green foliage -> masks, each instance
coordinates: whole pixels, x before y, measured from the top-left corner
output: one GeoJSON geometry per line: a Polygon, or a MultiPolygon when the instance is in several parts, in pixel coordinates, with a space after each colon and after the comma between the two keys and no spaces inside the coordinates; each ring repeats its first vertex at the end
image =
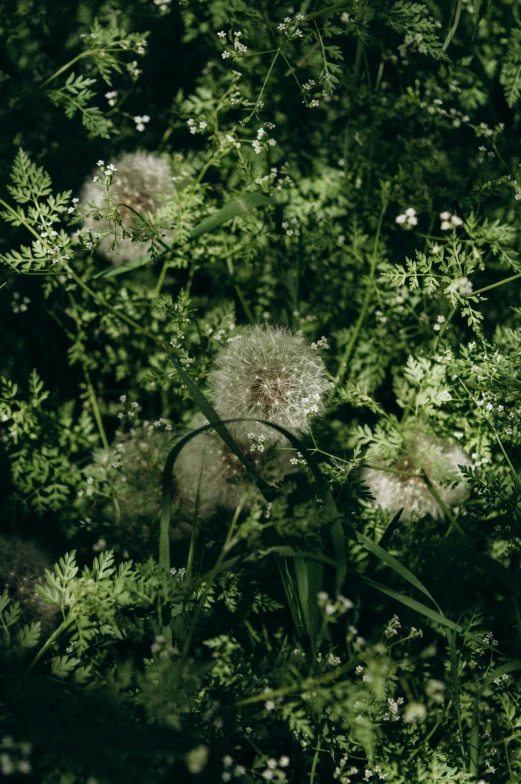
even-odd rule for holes
{"type": "MultiPolygon", "coordinates": [[[[26,774],[47,784],[183,781],[296,782],[489,782],[520,781],[521,633],[521,445],[520,156],[521,28],[518,8],[513,2],[352,2],[252,3],[242,0],[31,3],[9,0],[0,8],[1,160],[6,185],[1,195],[0,366],[0,768],[3,776],[26,774]],[[242,328],[258,324],[258,365],[244,394],[265,420],[287,405],[303,411],[301,439],[285,431],[274,446],[231,416],[224,431],[210,375],[228,353],[241,357],[242,328]],[[297,359],[326,370],[323,395],[306,388],[289,395],[286,364],[262,342],[278,330],[296,331],[306,344],[297,359]],[[42,579],[21,569],[25,537],[57,561],[42,579]],[[216,475],[237,491],[234,502],[201,515],[204,491],[212,492],[216,475]],[[188,449],[193,485],[188,505],[175,466],[188,449]],[[260,468],[269,448],[285,468],[275,485],[260,468]],[[124,172],[124,153],[135,167],[124,172]]],[[[240,386],[229,367],[230,401],[240,386]]]]}

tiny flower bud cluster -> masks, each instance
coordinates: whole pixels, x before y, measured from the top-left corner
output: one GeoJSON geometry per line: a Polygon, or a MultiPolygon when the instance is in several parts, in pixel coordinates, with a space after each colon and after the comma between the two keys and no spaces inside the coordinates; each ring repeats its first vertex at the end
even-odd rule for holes
{"type": "Polygon", "coordinates": [[[118,92],[115,90],[105,93],[105,96],[107,99],[110,107],[114,107],[116,105],[117,101],[118,92]]]}
{"type": "Polygon", "coordinates": [[[447,211],[443,211],[445,212],[440,213],[440,221],[441,219],[440,229],[443,231],[447,231],[451,229],[457,228],[463,224],[463,220],[456,215],[452,214],[447,211]]]}
{"type": "Polygon", "coordinates": [[[259,128],[257,132],[257,138],[252,142],[252,146],[256,154],[260,154],[264,150],[268,149],[268,147],[272,147],[276,145],[276,140],[273,138],[268,138],[264,141],[262,141],[267,135],[267,131],[263,128],[259,128]]]}
{"type": "Polygon", "coordinates": [[[136,130],[140,132],[144,131],[146,126],[150,122],[150,118],[147,114],[142,116],[136,116],[133,118],[136,125],[136,130]]]}
{"type": "Polygon", "coordinates": [[[416,226],[418,222],[415,208],[407,208],[404,213],[397,216],[395,220],[397,224],[402,224],[406,226],[416,226]]]}
{"type": "Polygon", "coordinates": [[[159,9],[161,15],[165,15],[169,13],[171,9],[171,0],[153,0],[153,4],[159,9]]]}

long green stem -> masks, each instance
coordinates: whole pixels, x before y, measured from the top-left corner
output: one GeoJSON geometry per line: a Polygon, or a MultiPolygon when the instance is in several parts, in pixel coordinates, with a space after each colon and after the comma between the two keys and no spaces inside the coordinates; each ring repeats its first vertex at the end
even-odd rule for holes
{"type": "Polygon", "coordinates": [[[371,298],[371,293],[374,286],[374,282],[376,267],[378,256],[378,246],[383,220],[387,206],[387,199],[384,199],[378,222],[371,261],[370,270],[361,311],[348,344],[344,352],[337,374],[340,383],[343,379],[348,363],[357,341],[361,329],[367,315],[368,310],[371,298]]]}
{"type": "Polygon", "coordinates": [[[190,627],[181,652],[181,659],[184,664],[187,658],[191,645],[193,636],[195,632],[201,611],[202,611],[210,590],[220,569],[222,563],[225,557],[235,543],[233,539],[237,523],[242,507],[241,502],[236,509],[229,528],[225,542],[208,580],[205,585],[202,595],[195,610],[190,627]]]}
{"type": "Polygon", "coordinates": [[[438,504],[440,508],[451,524],[447,532],[448,536],[453,526],[464,536],[464,531],[448,507],[444,502],[431,481],[426,472],[422,468],[421,476],[427,486],[429,491],[438,504]]]}
{"type": "Polygon", "coordinates": [[[446,51],[453,37],[457,30],[459,23],[461,14],[462,6],[462,0],[458,0],[458,4],[457,6],[453,24],[449,30],[443,45],[442,47],[443,51],[446,51]]]}
{"type": "Polygon", "coordinates": [[[166,274],[168,268],[169,260],[167,257],[163,262],[163,263],[157,283],[154,292],[154,297],[158,297],[160,293],[165,280],[166,274]]]}
{"type": "Polygon", "coordinates": [[[51,635],[36,655],[28,668],[30,672],[33,668],[46,652],[58,638],[72,623],[72,619],[70,614],[51,635]]]}
{"type": "Polygon", "coordinates": [[[247,319],[250,324],[253,324],[254,320],[251,311],[242,291],[239,285],[235,282],[234,275],[234,270],[232,261],[227,255],[226,261],[227,269],[235,291],[238,298],[241,304],[247,319]]]}
{"type": "Polygon", "coordinates": [[[104,449],[109,450],[109,445],[102,419],[95,391],[90,378],[90,375],[85,365],[84,367],[84,373],[91,404],[98,429],[98,430],[104,449]]]}
{"type": "Polygon", "coordinates": [[[518,279],[521,278],[521,273],[517,273],[517,274],[498,282],[485,287],[476,291],[472,292],[472,294],[468,295],[469,298],[473,296],[479,295],[493,289],[518,279]]]}
{"type": "Polygon", "coordinates": [[[111,49],[110,48],[102,50],[87,50],[79,54],[71,60],[62,66],[46,80],[40,86],[44,88],[77,62],[82,59],[97,53],[106,52],[120,52],[125,51],[120,48],[115,48],[111,49]]]}
{"type": "Polygon", "coordinates": [[[314,756],[311,770],[309,784],[314,784],[315,778],[316,770],[321,749],[321,740],[319,736],[317,743],[317,745],[314,756]]]}

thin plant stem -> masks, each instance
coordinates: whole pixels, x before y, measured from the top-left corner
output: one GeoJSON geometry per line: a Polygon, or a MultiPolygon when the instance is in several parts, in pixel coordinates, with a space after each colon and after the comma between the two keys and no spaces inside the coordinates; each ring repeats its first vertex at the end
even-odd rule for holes
{"type": "Polygon", "coordinates": [[[91,404],[98,429],[99,435],[104,448],[107,450],[109,449],[109,444],[104,427],[94,388],[91,381],[88,369],[84,366],[83,368],[91,404]]]}
{"type": "Polygon", "coordinates": [[[248,304],[240,287],[235,281],[234,276],[234,272],[233,263],[231,259],[227,255],[226,260],[226,266],[236,294],[240,302],[249,323],[252,324],[254,323],[254,319],[248,304]]]}
{"type": "Polygon", "coordinates": [[[458,4],[457,6],[453,24],[449,30],[443,45],[442,47],[443,51],[446,51],[453,37],[457,30],[459,23],[461,14],[462,6],[462,0],[458,0],[458,4]]]}
{"type": "Polygon", "coordinates": [[[189,630],[181,652],[181,659],[182,663],[186,663],[186,659],[188,655],[200,614],[203,608],[211,588],[220,569],[222,563],[226,555],[233,547],[236,542],[233,539],[237,523],[242,507],[242,501],[237,507],[233,516],[225,541],[218,558],[206,583],[201,597],[195,610],[189,630]]]}
{"type": "Polygon", "coordinates": [[[486,292],[518,279],[521,278],[521,273],[517,273],[517,274],[498,282],[487,286],[475,291],[471,295],[467,295],[470,297],[474,296],[479,295],[486,292]]]}
{"type": "Polygon", "coordinates": [[[109,48],[101,50],[87,50],[79,54],[62,66],[46,80],[40,85],[43,89],[44,88],[64,72],[74,65],[75,63],[84,58],[102,51],[105,52],[118,52],[120,53],[125,50],[118,48],[109,48]]]}
{"type": "Polygon", "coordinates": [[[435,352],[446,330],[455,314],[457,310],[457,306],[454,306],[442,326],[434,341],[432,351],[435,352]]]}
{"type": "Polygon", "coordinates": [[[170,259],[166,258],[163,263],[154,292],[154,297],[158,297],[160,293],[165,280],[166,274],[168,268],[169,260],[170,259]]]}
{"type": "Polygon", "coordinates": [[[339,367],[337,375],[340,383],[342,381],[349,361],[357,341],[361,329],[367,315],[368,310],[371,298],[371,294],[374,284],[375,273],[378,256],[378,246],[383,220],[387,207],[387,199],[385,199],[380,213],[371,260],[369,278],[367,282],[364,298],[361,311],[355,326],[350,340],[346,348],[339,367]]]}
{"type": "Polygon", "coordinates": [[[317,745],[314,756],[311,770],[309,784],[314,784],[315,778],[316,770],[321,749],[321,738],[319,737],[317,741],[317,745]]]}
{"type": "Polygon", "coordinates": [[[450,525],[445,535],[448,536],[453,526],[458,530],[460,534],[465,535],[464,531],[448,507],[444,502],[431,481],[424,469],[422,469],[421,476],[427,486],[428,490],[436,501],[446,517],[450,521],[450,525]]]}

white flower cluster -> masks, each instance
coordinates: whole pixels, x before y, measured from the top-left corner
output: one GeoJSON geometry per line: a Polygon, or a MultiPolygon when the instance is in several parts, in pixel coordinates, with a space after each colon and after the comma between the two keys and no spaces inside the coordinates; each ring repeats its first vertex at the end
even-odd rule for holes
{"type": "MultiPolygon", "coordinates": [[[[307,344],[302,336],[294,334],[288,329],[256,325],[243,329],[235,340],[221,350],[217,357],[216,365],[209,378],[210,387],[215,408],[222,419],[265,419],[298,435],[307,431],[309,413],[321,414],[325,396],[330,387],[324,364],[316,352],[307,344]]],[[[249,434],[264,435],[269,443],[284,442],[284,437],[274,429],[262,424],[246,421],[235,424],[234,428],[241,441],[247,440],[249,434]]]]}
{"type": "Polygon", "coordinates": [[[395,220],[399,224],[403,224],[407,226],[416,226],[418,222],[415,208],[407,208],[404,213],[397,216],[395,220]]]}
{"type": "Polygon", "coordinates": [[[171,9],[171,0],[153,0],[153,4],[157,7],[162,15],[166,15],[171,9]]]}
{"type": "Polygon", "coordinates": [[[201,119],[198,123],[194,118],[188,118],[187,123],[189,130],[192,135],[203,132],[208,126],[207,121],[201,119]]]}
{"type": "Polygon", "coordinates": [[[461,277],[454,280],[446,287],[445,292],[451,294],[456,294],[462,297],[466,297],[471,295],[473,291],[473,286],[471,281],[466,277],[461,277]]]}
{"type": "MultiPolygon", "coordinates": [[[[221,56],[224,59],[236,58],[247,53],[248,47],[241,42],[242,32],[238,31],[234,31],[232,35],[231,31],[229,34],[230,39],[233,39],[233,50],[226,49],[221,56]]],[[[227,34],[222,30],[217,33],[218,38],[220,39],[221,43],[226,44],[227,34]]]]}
{"type": "Polygon", "coordinates": [[[147,114],[142,116],[136,116],[133,118],[136,125],[136,130],[140,132],[144,131],[146,126],[150,122],[150,118],[147,114]]]}
{"type": "Polygon", "coordinates": [[[374,468],[363,470],[362,477],[375,499],[377,505],[394,515],[403,508],[402,517],[405,521],[424,516],[428,514],[437,519],[443,517],[443,512],[421,475],[422,468],[431,481],[436,492],[447,507],[454,506],[463,501],[467,494],[467,489],[458,466],[470,464],[470,460],[460,447],[451,445],[447,442],[424,434],[419,434],[410,439],[404,455],[392,466],[381,465],[381,469],[391,468],[393,472],[374,468]]]}
{"type": "Polygon", "coordinates": [[[260,154],[263,149],[267,149],[267,146],[275,146],[277,141],[273,138],[268,138],[265,142],[262,141],[267,134],[266,130],[263,128],[259,128],[257,132],[257,138],[252,142],[252,146],[256,154],[260,154]]]}
{"type": "Polygon", "coordinates": [[[106,92],[105,96],[107,99],[110,107],[114,107],[116,105],[117,101],[117,96],[118,94],[116,90],[106,92]]]}
{"type": "MultiPolygon", "coordinates": [[[[149,218],[156,216],[165,199],[173,193],[173,184],[168,161],[156,155],[145,152],[135,152],[122,154],[114,164],[105,165],[103,161],[98,161],[98,167],[102,169],[106,179],[102,184],[98,175],[84,185],[81,194],[80,206],[87,215],[83,228],[84,231],[91,231],[95,228],[109,234],[99,244],[98,251],[115,263],[120,263],[137,260],[147,255],[150,251],[151,243],[132,242],[131,237],[118,238],[117,250],[112,248],[117,227],[107,219],[94,220],[90,205],[94,205],[95,211],[104,211],[110,203],[116,205],[125,232],[131,235],[132,225],[137,213],[149,218]]],[[[165,242],[169,241],[171,233],[165,231],[165,242]]],[[[147,116],[134,119],[148,120],[147,116]]]]}
{"type": "Polygon", "coordinates": [[[440,213],[440,221],[441,219],[440,229],[443,231],[447,231],[451,229],[457,228],[463,224],[463,220],[456,215],[452,214],[447,211],[443,211],[445,212],[440,213]]]}
{"type": "Polygon", "coordinates": [[[305,21],[305,15],[301,13],[297,13],[293,19],[290,17],[285,17],[282,22],[277,25],[277,30],[288,38],[303,38],[303,32],[299,25],[305,21]]]}

